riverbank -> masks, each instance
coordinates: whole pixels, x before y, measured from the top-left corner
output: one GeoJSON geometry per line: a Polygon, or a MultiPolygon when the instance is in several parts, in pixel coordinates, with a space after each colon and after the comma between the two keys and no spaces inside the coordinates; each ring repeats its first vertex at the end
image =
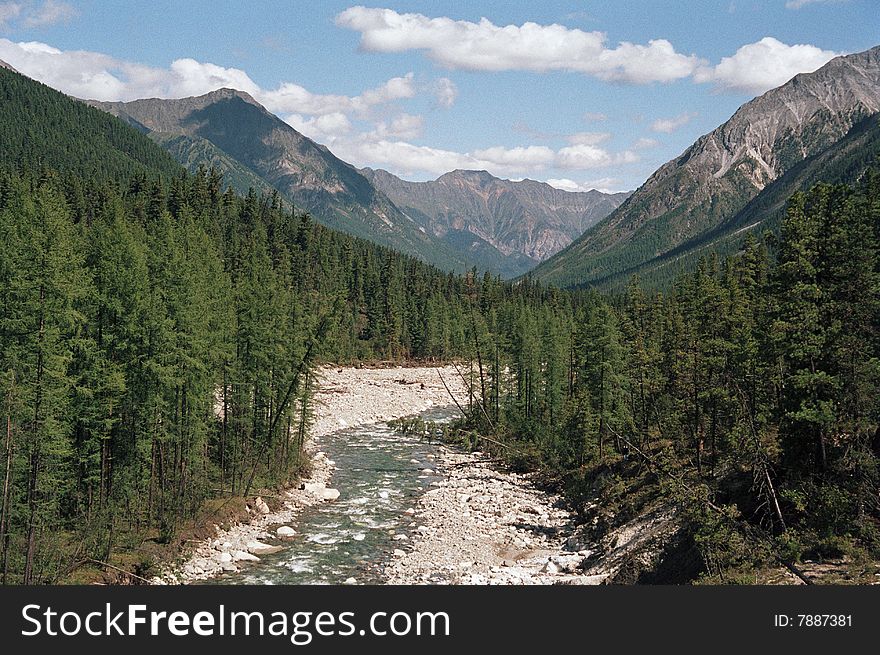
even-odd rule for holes
{"type": "Polygon", "coordinates": [[[407,548],[395,550],[385,569],[388,584],[494,584],[498,585],[599,584],[605,579],[605,575],[583,576],[583,567],[596,553],[578,536],[574,518],[559,495],[539,489],[532,474],[520,474],[499,469],[497,463],[481,453],[463,453],[442,446],[438,461],[437,473],[444,476],[421,499],[413,511],[416,535],[407,548]]]}
{"type": "Polygon", "coordinates": [[[296,488],[287,489],[269,503],[261,496],[248,499],[247,510],[250,519],[223,529],[214,525],[214,535],[195,544],[181,561],[167,568],[151,580],[154,584],[187,584],[238,571],[261,556],[279,550],[286,539],[296,538],[297,517],[305,508],[324,502],[333,502],[340,492],[330,487],[335,464],[321,449],[321,439],[341,429],[387,421],[420,413],[432,408],[446,406],[452,402],[440,375],[461,403],[467,396],[466,388],[453,367],[438,367],[353,368],[325,367],[318,371],[313,418],[306,449],[311,461],[311,474],[296,488]]]}

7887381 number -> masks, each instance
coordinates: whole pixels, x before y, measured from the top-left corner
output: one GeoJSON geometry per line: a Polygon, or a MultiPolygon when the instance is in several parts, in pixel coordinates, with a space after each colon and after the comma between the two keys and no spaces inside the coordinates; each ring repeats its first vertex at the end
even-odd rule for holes
{"type": "Polygon", "coordinates": [[[852,615],[818,614],[798,614],[798,627],[852,627],[852,615]]]}

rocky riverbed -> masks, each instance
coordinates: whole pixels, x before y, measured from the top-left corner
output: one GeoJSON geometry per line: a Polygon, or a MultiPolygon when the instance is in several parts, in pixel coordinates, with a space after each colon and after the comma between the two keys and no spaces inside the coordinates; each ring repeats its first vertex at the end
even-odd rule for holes
{"type": "Polygon", "coordinates": [[[446,367],[345,368],[325,367],[318,372],[318,390],[315,396],[314,415],[306,450],[312,460],[311,475],[297,487],[282,492],[279,506],[272,510],[261,496],[256,496],[246,505],[252,519],[224,530],[215,525],[215,536],[194,545],[183,560],[168,567],[151,581],[155,584],[185,584],[208,579],[226,573],[233,573],[264,556],[282,550],[285,540],[297,538],[297,518],[304,509],[322,503],[336,501],[340,492],[330,486],[335,464],[321,449],[321,439],[341,429],[387,421],[424,412],[435,407],[447,406],[452,402],[444,382],[461,402],[466,396],[465,386],[452,366],[446,367]]]}
{"type": "MultiPolygon", "coordinates": [[[[633,519],[591,542],[589,526],[577,525],[560,497],[537,486],[533,475],[512,473],[483,453],[465,453],[439,444],[420,460],[412,459],[413,479],[423,480],[428,490],[412,498],[412,506],[400,505],[390,523],[388,545],[378,546],[373,559],[364,568],[375,573],[364,579],[397,584],[600,584],[629,581],[635,571],[649,568],[675,530],[674,512],[668,507],[633,519]]],[[[184,560],[153,579],[156,584],[182,584],[201,581],[250,566],[247,579],[272,581],[275,574],[251,575],[258,569],[275,566],[297,542],[327,544],[364,539],[364,532],[314,535],[299,534],[301,513],[310,508],[311,520],[322,503],[345,503],[329,514],[345,513],[349,503],[366,502],[374,512],[400,490],[380,489],[380,499],[346,497],[339,501],[340,494],[362,493],[368,481],[360,480],[360,490],[331,487],[336,463],[322,448],[322,441],[355,468],[361,466],[355,443],[338,442],[353,429],[368,436],[380,432],[376,424],[450,405],[451,398],[440,376],[463,405],[467,395],[465,385],[452,367],[442,368],[326,368],[320,372],[314,419],[306,449],[312,459],[312,474],[296,488],[285,490],[270,508],[261,496],[249,499],[247,509],[252,519],[223,530],[215,526],[216,535],[195,545],[184,560]]],[[[370,450],[398,447],[397,439],[386,428],[378,441],[358,442],[370,450]],[[383,447],[380,439],[393,439],[383,447]]],[[[331,520],[322,531],[341,522],[331,520]]],[[[378,470],[385,479],[395,474],[378,470]]],[[[359,583],[354,575],[344,581],[359,583]]]]}
{"type": "Polygon", "coordinates": [[[570,514],[559,497],[537,488],[531,476],[497,470],[494,462],[481,453],[463,453],[442,447],[437,470],[445,479],[436,482],[411,511],[417,524],[415,537],[409,546],[396,549],[386,567],[387,581],[393,584],[600,584],[606,575],[584,576],[583,571],[595,553],[578,536],[570,514]]]}

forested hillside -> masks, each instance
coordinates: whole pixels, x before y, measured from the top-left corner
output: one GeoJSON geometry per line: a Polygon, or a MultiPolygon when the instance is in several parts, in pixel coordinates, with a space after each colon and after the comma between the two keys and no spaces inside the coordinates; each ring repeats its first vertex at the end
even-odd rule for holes
{"type": "Polygon", "coordinates": [[[0,165],[7,167],[26,166],[32,169],[47,167],[66,174],[105,181],[145,174],[160,174],[169,178],[179,173],[181,167],[167,153],[121,121],[4,67],[0,68],[0,165]]]}
{"type": "MultiPolygon", "coordinates": [[[[762,242],[750,236],[740,253],[722,261],[713,255],[702,259],[694,272],[680,276],[668,294],[646,294],[634,278],[623,296],[611,301],[594,295],[573,311],[515,320],[488,311],[476,332],[479,398],[462,432],[468,444],[478,435],[491,436],[479,446],[499,452],[519,466],[543,468],[558,480],[595,530],[594,539],[629,518],[670,501],[678,509],[679,547],[700,557],[695,573],[715,582],[755,582],[763,570],[780,564],[796,570],[799,560],[844,556],[851,562],[880,555],[880,261],[880,175],[873,173],[856,188],[819,184],[790,198],[778,238],[762,242]]],[[[491,308],[491,297],[479,299],[491,308]]]]}
{"type": "Polygon", "coordinates": [[[468,352],[477,296],[494,299],[488,310],[516,318],[558,295],[531,286],[507,287],[495,279],[444,273],[414,259],[325,228],[281,205],[276,197],[238,196],[222,189],[221,177],[211,172],[178,175],[170,183],[133,181],[128,187],[60,179],[50,173],[2,173],[0,180],[0,385],[5,430],[0,564],[4,581],[53,582],[83,558],[107,561],[116,547],[127,547],[146,536],[163,541],[173,540],[179,523],[212,497],[247,494],[253,487],[285,483],[297,471],[314,362],[453,357],[468,352]]]}

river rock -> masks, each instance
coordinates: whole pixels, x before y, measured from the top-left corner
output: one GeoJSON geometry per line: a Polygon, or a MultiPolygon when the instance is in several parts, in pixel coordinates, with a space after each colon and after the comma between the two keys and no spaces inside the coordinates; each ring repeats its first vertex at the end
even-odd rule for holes
{"type": "Polygon", "coordinates": [[[246,547],[248,552],[254,555],[263,555],[275,553],[281,551],[283,547],[270,545],[259,541],[254,540],[247,543],[246,547]]]}
{"type": "Polygon", "coordinates": [[[278,537],[288,539],[293,537],[296,535],[296,531],[292,528],[288,526],[281,526],[276,529],[276,534],[278,537]]]}
{"type": "Polygon", "coordinates": [[[541,570],[543,573],[554,574],[558,573],[560,569],[558,565],[551,560],[548,560],[544,565],[541,570]]]}
{"type": "Polygon", "coordinates": [[[338,499],[340,495],[339,489],[329,488],[323,490],[321,496],[324,501],[334,501],[338,499]]]}
{"type": "Polygon", "coordinates": [[[215,558],[220,564],[231,563],[233,560],[233,556],[228,552],[223,551],[217,554],[215,558]]]}
{"type": "Polygon", "coordinates": [[[394,549],[393,554],[396,557],[402,557],[406,556],[406,552],[400,549],[394,549]]]}
{"type": "Polygon", "coordinates": [[[254,504],[257,511],[262,514],[270,514],[270,509],[263,499],[260,497],[256,497],[254,504]]]}
{"type": "Polygon", "coordinates": [[[240,550],[232,553],[233,561],[244,561],[259,562],[260,558],[246,551],[240,550]]]}

